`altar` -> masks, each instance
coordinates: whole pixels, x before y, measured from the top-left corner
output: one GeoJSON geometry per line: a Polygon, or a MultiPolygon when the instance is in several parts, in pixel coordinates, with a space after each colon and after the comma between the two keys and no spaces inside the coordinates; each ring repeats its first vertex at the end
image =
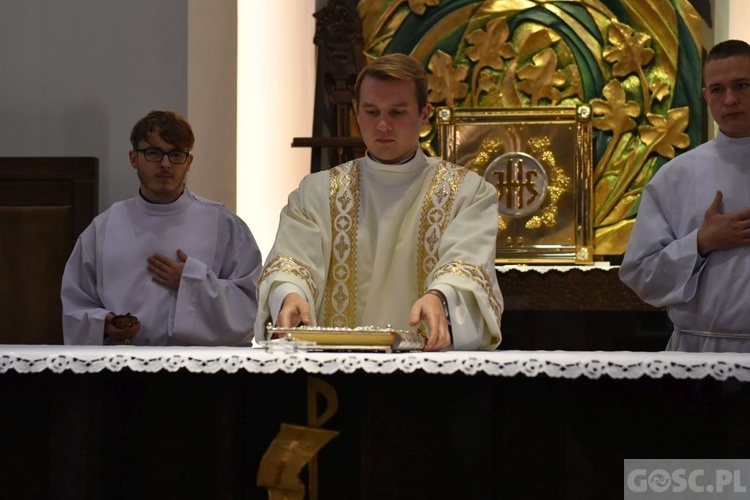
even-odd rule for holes
{"type": "Polygon", "coordinates": [[[267,492],[255,484],[259,463],[282,423],[307,425],[309,379],[320,379],[337,391],[337,411],[323,427],[340,433],[318,453],[317,476],[320,499],[477,498],[619,498],[622,494],[624,458],[743,458],[750,452],[750,436],[746,424],[750,362],[749,355],[605,351],[520,351],[412,353],[270,353],[260,348],[5,346],[0,347],[0,432],[5,458],[0,475],[4,491],[25,498],[267,498],[267,492]]]}

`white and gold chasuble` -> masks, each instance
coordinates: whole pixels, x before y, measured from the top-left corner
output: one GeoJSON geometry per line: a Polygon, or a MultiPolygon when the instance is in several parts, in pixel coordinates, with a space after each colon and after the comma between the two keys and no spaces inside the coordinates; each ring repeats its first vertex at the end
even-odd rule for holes
{"type": "Polygon", "coordinates": [[[343,164],[329,171],[308,175],[290,196],[288,204],[282,211],[278,234],[259,283],[259,313],[255,331],[260,340],[273,314],[268,302],[280,302],[291,289],[303,295],[311,305],[314,325],[345,327],[389,325],[399,329],[409,329],[408,320],[412,304],[430,288],[441,289],[450,299],[455,349],[495,348],[500,340],[500,320],[503,304],[494,269],[497,224],[496,189],[471,171],[436,158],[428,158],[419,150],[414,159],[401,165],[385,165],[366,157],[343,164]]]}

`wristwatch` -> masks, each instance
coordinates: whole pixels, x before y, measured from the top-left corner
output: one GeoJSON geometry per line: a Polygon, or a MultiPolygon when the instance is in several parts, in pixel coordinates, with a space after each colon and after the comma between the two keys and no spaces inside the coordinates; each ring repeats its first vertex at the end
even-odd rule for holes
{"type": "Polygon", "coordinates": [[[451,339],[451,343],[453,339],[452,328],[447,299],[444,293],[439,290],[435,289],[430,289],[425,293],[434,295],[438,297],[441,301],[444,310],[449,332],[451,339]]]}

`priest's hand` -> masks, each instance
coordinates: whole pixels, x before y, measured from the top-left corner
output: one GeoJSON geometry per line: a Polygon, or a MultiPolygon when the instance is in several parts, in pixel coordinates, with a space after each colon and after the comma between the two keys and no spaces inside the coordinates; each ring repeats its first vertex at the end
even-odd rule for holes
{"type": "Polygon", "coordinates": [[[423,351],[439,351],[448,348],[451,344],[451,337],[445,311],[441,299],[435,295],[431,294],[426,294],[416,301],[412,307],[410,315],[409,326],[415,326],[421,321],[425,323],[429,331],[429,337],[423,351]]]}
{"type": "Polygon", "coordinates": [[[704,257],[715,250],[723,250],[750,245],[750,209],[745,209],[729,214],[722,214],[723,193],[718,190],[716,196],[705,213],[704,221],[698,231],[697,238],[698,253],[704,257]]]}
{"type": "Polygon", "coordinates": [[[131,339],[138,333],[141,325],[140,321],[136,321],[135,325],[123,328],[118,328],[114,323],[115,314],[110,311],[105,318],[105,327],[104,332],[105,336],[108,336],[117,341],[127,344],[129,344],[131,339]]]}
{"type": "Polygon", "coordinates": [[[152,275],[152,280],[157,283],[173,290],[178,290],[185,263],[188,257],[181,249],[177,249],[177,254],[178,262],[168,257],[158,253],[148,258],[148,270],[152,275]]]}
{"type": "Polygon", "coordinates": [[[297,293],[289,293],[285,297],[275,322],[277,327],[295,327],[301,324],[310,325],[312,321],[310,306],[306,300],[297,293]]]}

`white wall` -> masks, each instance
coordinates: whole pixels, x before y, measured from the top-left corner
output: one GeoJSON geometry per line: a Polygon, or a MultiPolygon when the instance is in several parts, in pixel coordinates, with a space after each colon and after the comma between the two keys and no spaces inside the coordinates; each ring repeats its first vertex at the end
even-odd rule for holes
{"type": "Polygon", "coordinates": [[[717,26],[716,40],[719,41],[731,38],[744,40],[750,43],[750,3],[746,0],[715,0],[716,28],[717,26]]]}
{"type": "Polygon", "coordinates": [[[105,208],[115,201],[132,196],[139,185],[128,160],[129,132],[136,120],[154,108],[168,108],[187,113],[187,76],[186,65],[187,13],[186,0],[3,0],[0,18],[0,156],[95,156],[99,158],[100,208],[105,208]]]}
{"type": "Polygon", "coordinates": [[[315,83],[315,47],[313,40],[315,29],[315,0],[276,0],[272,3],[259,0],[238,0],[238,76],[237,183],[238,189],[237,212],[249,225],[255,236],[264,258],[271,249],[278,224],[279,214],[286,202],[288,194],[297,187],[302,177],[310,171],[311,150],[304,148],[291,148],[293,137],[309,137],[312,133],[315,83]]]}
{"type": "Polygon", "coordinates": [[[220,201],[236,212],[236,186],[237,58],[237,0],[188,0],[187,85],[188,118],[196,136],[196,143],[193,151],[194,161],[189,174],[188,183],[193,191],[210,199],[220,201]]]}

